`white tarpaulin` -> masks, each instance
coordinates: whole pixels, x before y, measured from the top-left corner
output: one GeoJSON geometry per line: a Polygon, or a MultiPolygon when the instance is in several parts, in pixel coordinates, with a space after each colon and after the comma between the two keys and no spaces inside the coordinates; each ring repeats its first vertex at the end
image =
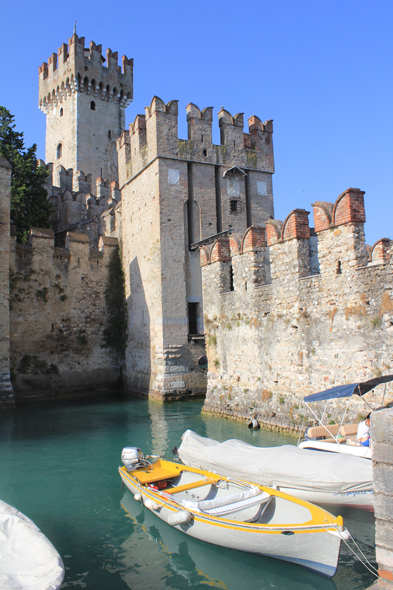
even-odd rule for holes
{"type": "Polygon", "coordinates": [[[61,586],[64,576],[64,568],[61,558],[51,543],[31,520],[11,506],[0,500],[0,589],[5,590],[56,590],[61,586]]]}
{"type": "Polygon", "coordinates": [[[179,457],[186,465],[218,472],[236,478],[271,487],[275,485],[287,488],[335,493],[362,491],[372,489],[372,461],[366,459],[344,454],[312,451],[289,445],[265,448],[255,447],[242,441],[233,439],[221,443],[201,436],[188,429],[182,436],[182,442],[178,450],[179,457]]]}

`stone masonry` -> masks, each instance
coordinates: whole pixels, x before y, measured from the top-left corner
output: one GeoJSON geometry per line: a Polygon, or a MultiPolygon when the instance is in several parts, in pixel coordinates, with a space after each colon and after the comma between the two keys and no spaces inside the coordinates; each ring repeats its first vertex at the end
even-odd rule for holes
{"type": "Polygon", "coordinates": [[[133,60],[123,56],[122,67],[118,66],[118,53],[107,48],[105,60],[102,54],[102,46],[91,41],[89,47],[85,49],[85,39],[74,34],[69,40],[68,45],[63,43],[57,53],[53,53],[39,68],[39,107],[46,115],[46,163],[52,162],[62,166],[66,170],[84,171],[90,174],[94,186],[98,177],[117,181],[117,162],[115,141],[121,134],[125,126],[125,109],[132,100],[133,94],[133,60]]]}
{"type": "MultiPolygon", "coordinates": [[[[313,418],[301,402],[305,395],[326,389],[336,384],[355,382],[393,372],[393,279],[390,239],[380,239],[370,250],[365,246],[363,228],[365,220],[364,193],[357,189],[348,189],[333,203],[314,202],[315,230],[309,228],[307,211],[297,209],[291,212],[285,221],[267,220],[266,228],[253,226],[244,233],[235,233],[201,249],[201,257],[207,350],[209,365],[207,393],[204,409],[230,417],[249,418],[255,416],[269,427],[297,431],[304,418],[313,418]]],[[[342,419],[343,403],[331,402],[327,410],[328,421],[342,419]]],[[[368,413],[366,404],[361,400],[352,402],[349,411],[353,419],[368,413]]],[[[383,400],[384,388],[380,387],[366,399],[377,405],[383,400]]],[[[384,403],[392,399],[392,385],[387,385],[384,403]]],[[[317,413],[323,409],[316,404],[317,413]]]]}
{"type": "Polygon", "coordinates": [[[143,115],[139,115],[118,141],[119,181],[121,192],[121,237],[127,301],[129,310],[128,339],[125,367],[128,388],[164,399],[192,394],[204,394],[206,386],[205,375],[198,367],[197,361],[204,353],[201,271],[198,251],[192,245],[227,230],[243,232],[253,223],[262,224],[273,214],[272,175],[274,170],[271,120],[263,123],[256,116],[249,118],[249,133],[243,133],[243,114],[232,116],[223,109],[218,114],[221,136],[221,145],[212,144],[212,107],[201,110],[191,102],[187,107],[188,140],[178,139],[178,101],[166,103],[155,96],[143,115]],[[195,326],[191,328],[191,313],[195,313],[195,326]]]}
{"type": "Polygon", "coordinates": [[[11,332],[11,372],[16,397],[47,395],[84,390],[112,389],[119,385],[120,369],[120,360],[114,350],[106,346],[105,331],[110,320],[106,300],[106,290],[111,288],[110,279],[114,256],[118,256],[118,241],[113,238],[100,238],[98,249],[91,249],[87,234],[67,232],[63,248],[55,247],[53,230],[31,229],[29,245],[16,244],[13,237],[11,247],[10,288],[11,332]]]}
{"type": "Polygon", "coordinates": [[[10,257],[9,252],[10,230],[10,203],[11,181],[11,172],[12,168],[8,161],[0,157],[0,399],[2,403],[13,401],[13,389],[10,377],[10,326],[9,303],[9,275],[10,257]]]}
{"type": "Polygon", "coordinates": [[[392,537],[393,513],[393,409],[387,409],[373,413],[371,419],[372,455],[373,467],[374,495],[374,509],[376,521],[376,557],[378,564],[380,577],[376,588],[389,590],[393,588],[393,541],[392,537]]]}

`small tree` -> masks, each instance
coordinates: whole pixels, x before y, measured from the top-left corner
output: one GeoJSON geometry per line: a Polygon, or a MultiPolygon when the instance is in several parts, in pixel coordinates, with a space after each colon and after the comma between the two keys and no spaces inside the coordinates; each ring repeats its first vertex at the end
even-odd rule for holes
{"type": "Polygon", "coordinates": [[[49,174],[43,167],[38,166],[36,154],[37,147],[35,143],[29,148],[25,149],[23,134],[15,130],[14,117],[6,108],[0,106],[0,155],[8,160],[12,166],[11,189],[11,219],[16,228],[18,242],[27,243],[30,229],[34,227],[48,228],[50,225],[49,218],[52,211],[52,207],[47,199],[47,192],[43,185],[49,174]]]}

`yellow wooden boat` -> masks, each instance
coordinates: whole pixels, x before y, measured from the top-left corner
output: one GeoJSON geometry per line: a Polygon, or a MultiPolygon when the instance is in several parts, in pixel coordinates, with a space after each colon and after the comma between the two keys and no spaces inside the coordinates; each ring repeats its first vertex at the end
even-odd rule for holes
{"type": "Polygon", "coordinates": [[[121,479],[133,494],[136,501],[140,501],[163,521],[192,537],[224,547],[268,556],[299,564],[330,577],[336,572],[341,540],[349,538],[349,533],[344,529],[342,516],[336,517],[317,506],[274,489],[235,480],[220,474],[167,461],[157,457],[145,457],[138,448],[126,447],[122,454],[123,466],[119,468],[121,479]]]}

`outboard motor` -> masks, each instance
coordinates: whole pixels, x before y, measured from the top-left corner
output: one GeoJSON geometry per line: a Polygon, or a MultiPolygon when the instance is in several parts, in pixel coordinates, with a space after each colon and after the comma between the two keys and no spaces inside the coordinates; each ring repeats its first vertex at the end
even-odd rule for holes
{"type": "Polygon", "coordinates": [[[144,456],[140,448],[134,447],[125,447],[122,451],[121,456],[121,460],[128,471],[132,470],[141,465],[141,463],[144,459],[144,456]]]}

